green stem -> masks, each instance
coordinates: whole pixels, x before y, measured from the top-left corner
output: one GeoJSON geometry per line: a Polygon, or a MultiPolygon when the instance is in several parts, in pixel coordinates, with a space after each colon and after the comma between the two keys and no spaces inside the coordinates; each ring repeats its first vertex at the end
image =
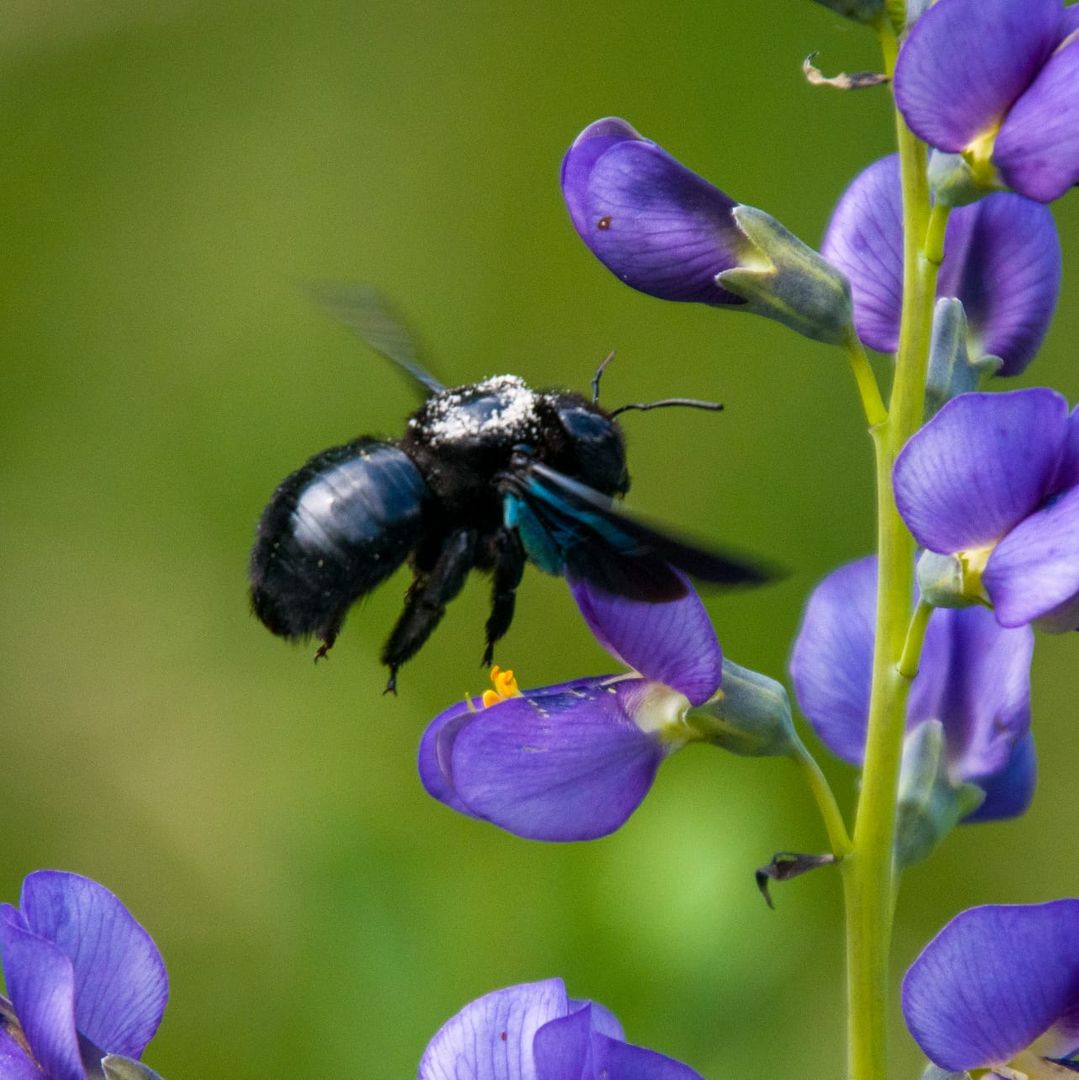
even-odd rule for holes
{"type": "Polygon", "coordinates": [[[917,673],[923,643],[933,607],[921,598],[916,606],[909,625],[903,651],[897,666],[898,673],[908,680],[913,680],[917,673]]]}
{"type": "Polygon", "coordinates": [[[864,348],[853,331],[845,344],[853,374],[855,378],[867,423],[872,428],[882,423],[887,417],[887,412],[882,399],[877,381],[864,348]]]}
{"type": "MultiPolygon", "coordinates": [[[[851,855],[842,863],[847,914],[847,959],[849,1026],[848,1069],[850,1080],[886,1080],[889,989],[889,960],[896,875],[893,858],[898,781],[909,680],[898,669],[906,644],[913,591],[914,542],[896,511],[891,477],[895,456],[922,420],[937,268],[925,255],[924,242],[929,232],[930,204],[926,173],[926,150],[896,113],[896,125],[903,196],[904,246],[903,312],[888,419],[872,429],[876,466],[878,541],[877,619],[865,760],[851,855]]],[[[887,72],[893,74],[898,45],[895,36],[886,30],[880,34],[887,72]]]]}
{"type": "Polygon", "coordinates": [[[807,784],[816,802],[827,832],[832,853],[840,860],[846,857],[851,848],[851,842],[844,819],[831,788],[818,763],[809,751],[799,740],[790,756],[800,767],[807,784]]]}

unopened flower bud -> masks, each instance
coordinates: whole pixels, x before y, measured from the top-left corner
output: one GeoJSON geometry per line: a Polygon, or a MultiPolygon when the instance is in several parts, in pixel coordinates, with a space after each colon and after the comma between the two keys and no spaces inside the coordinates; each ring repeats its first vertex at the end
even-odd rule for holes
{"type": "Polygon", "coordinates": [[[996,374],[1004,363],[1000,357],[987,356],[972,360],[968,348],[969,338],[967,321],[962,302],[955,297],[944,297],[936,301],[926,391],[925,419],[931,418],[946,401],[960,394],[977,390],[982,378],[996,374]]]}
{"type": "Polygon", "coordinates": [[[907,867],[927,857],[959,822],[977,809],[985,799],[985,793],[974,784],[954,781],[949,777],[944,749],[944,730],[940,720],[930,720],[921,724],[908,735],[904,745],[899,790],[895,855],[899,866],[907,867]]]}

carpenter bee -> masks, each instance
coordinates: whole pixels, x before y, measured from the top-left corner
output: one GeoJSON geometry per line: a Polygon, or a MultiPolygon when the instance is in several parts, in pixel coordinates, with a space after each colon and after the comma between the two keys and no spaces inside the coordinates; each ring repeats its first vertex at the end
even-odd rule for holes
{"type": "Polygon", "coordinates": [[[259,521],[249,567],[253,613],[274,633],[290,640],[318,638],[317,660],[332,647],[350,607],[409,559],[413,577],[400,615],[380,656],[390,672],[386,690],[395,691],[398,668],[421,648],[474,567],[492,575],[492,598],[483,663],[490,664],[495,643],[507,632],[513,618],[516,590],[528,560],[547,573],[581,578],[609,592],[656,603],[685,594],[682,571],[705,582],[729,585],[761,583],[771,575],[758,564],[695,545],[621,513],[612,502],[629,489],[623,434],[615,417],[628,410],[680,405],[717,409],[722,406],[685,399],[626,405],[608,412],[598,404],[599,382],[609,356],[593,377],[591,399],[569,390],[534,390],[512,374],[447,389],[421,365],[414,343],[372,289],[358,286],[320,287],[319,299],[374,349],[409,375],[426,398],[397,441],[364,436],[317,454],[278,486],[259,521]]]}

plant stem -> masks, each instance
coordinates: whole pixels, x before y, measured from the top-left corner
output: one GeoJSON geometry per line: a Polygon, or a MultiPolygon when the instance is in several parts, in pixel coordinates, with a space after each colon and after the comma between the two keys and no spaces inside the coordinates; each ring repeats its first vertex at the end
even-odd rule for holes
{"type": "Polygon", "coordinates": [[[846,346],[851,367],[858,389],[864,413],[869,427],[874,427],[886,420],[887,412],[882,399],[877,381],[865,351],[856,334],[852,332],[846,346]]]}
{"type": "MultiPolygon", "coordinates": [[[[851,854],[842,864],[847,915],[847,959],[849,1026],[848,1069],[850,1080],[886,1080],[890,950],[896,875],[893,858],[898,781],[909,679],[898,670],[907,638],[913,592],[914,542],[895,509],[891,470],[898,451],[920,425],[923,411],[937,266],[924,254],[930,216],[925,148],[895,114],[903,196],[904,252],[903,312],[888,418],[871,429],[876,461],[878,554],[877,613],[872,685],[864,767],[851,854]]],[[[895,36],[886,28],[880,33],[886,71],[893,75],[898,46],[895,36]]]]}
{"type": "Polygon", "coordinates": [[[807,784],[816,802],[827,832],[832,853],[840,860],[846,857],[851,848],[851,842],[844,819],[831,788],[819,765],[813,756],[799,739],[790,756],[798,764],[802,771],[807,784]]]}

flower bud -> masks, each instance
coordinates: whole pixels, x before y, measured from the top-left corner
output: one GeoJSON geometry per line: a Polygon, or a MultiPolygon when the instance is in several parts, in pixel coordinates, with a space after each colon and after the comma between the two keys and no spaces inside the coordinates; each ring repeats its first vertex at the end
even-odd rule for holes
{"type": "Polygon", "coordinates": [[[686,722],[700,733],[702,738],[740,756],[782,756],[791,754],[799,744],[793,725],[789,698],[785,689],[780,683],[762,674],[740,666],[724,658],[722,687],[710,700],[691,712],[686,722]]]}
{"type": "Polygon", "coordinates": [[[922,1075],[921,1080],[971,1080],[969,1072],[956,1073],[942,1069],[934,1064],[930,1063],[926,1068],[922,1075]]]}
{"type": "Polygon", "coordinates": [[[926,391],[925,419],[929,419],[947,401],[959,394],[976,390],[982,378],[995,374],[1003,364],[1001,357],[987,356],[971,361],[968,349],[968,325],[962,303],[959,299],[944,297],[936,301],[926,391]]]}
{"type": "Polygon", "coordinates": [[[974,812],[985,799],[985,793],[973,783],[953,782],[948,773],[944,749],[944,730],[940,720],[928,720],[909,733],[904,744],[898,801],[895,856],[899,867],[907,867],[925,858],[963,818],[974,812]]]}

